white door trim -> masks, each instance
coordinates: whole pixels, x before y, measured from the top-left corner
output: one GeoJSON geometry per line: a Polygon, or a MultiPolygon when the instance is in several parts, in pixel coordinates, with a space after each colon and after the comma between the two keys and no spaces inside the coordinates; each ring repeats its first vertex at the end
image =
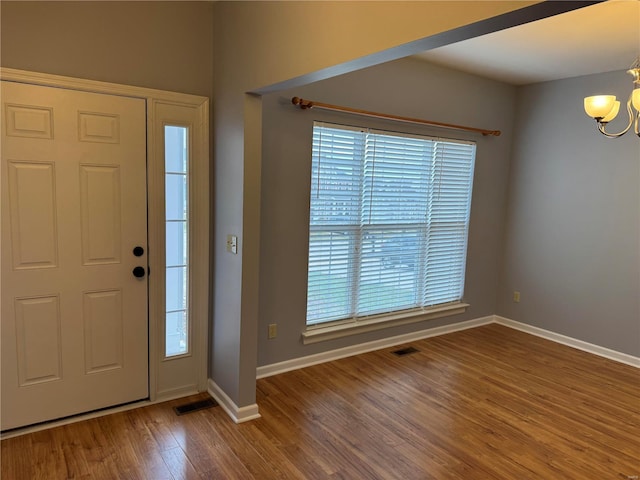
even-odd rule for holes
{"type": "MultiPolygon", "coordinates": [[[[195,128],[191,192],[190,201],[193,206],[190,224],[191,258],[197,259],[190,267],[190,307],[192,326],[197,334],[193,335],[192,350],[197,366],[197,385],[191,390],[182,389],[178,384],[174,390],[165,380],[160,394],[158,374],[164,342],[160,335],[164,330],[164,286],[159,288],[157,280],[164,280],[164,275],[153,275],[162,269],[164,252],[155,252],[149,249],[149,264],[152,272],[149,278],[149,381],[150,401],[155,402],[207,389],[208,328],[209,310],[209,211],[210,207],[209,170],[209,99],[205,97],[133,86],[6,68],[0,68],[0,79],[9,81],[145,99],[147,112],[147,161],[148,177],[150,181],[155,176],[149,170],[152,166],[163,165],[164,159],[160,157],[163,153],[156,150],[154,106],[159,102],[174,104],[194,109],[198,124],[195,128]]],[[[164,204],[160,199],[148,197],[149,228],[149,245],[165,244],[157,238],[165,232],[152,226],[152,220],[164,216],[164,204]]]]}

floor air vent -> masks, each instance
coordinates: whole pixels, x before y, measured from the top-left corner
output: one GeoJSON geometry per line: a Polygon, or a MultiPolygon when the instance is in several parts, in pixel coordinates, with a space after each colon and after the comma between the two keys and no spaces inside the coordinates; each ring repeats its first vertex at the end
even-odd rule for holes
{"type": "Polygon", "coordinates": [[[190,403],[175,407],[174,406],[174,410],[178,416],[182,415],[196,411],[213,407],[219,405],[214,399],[207,399],[190,403]]]}
{"type": "Polygon", "coordinates": [[[406,347],[408,348],[404,348],[390,352],[397,356],[404,356],[418,352],[420,351],[413,347],[406,347]]]}

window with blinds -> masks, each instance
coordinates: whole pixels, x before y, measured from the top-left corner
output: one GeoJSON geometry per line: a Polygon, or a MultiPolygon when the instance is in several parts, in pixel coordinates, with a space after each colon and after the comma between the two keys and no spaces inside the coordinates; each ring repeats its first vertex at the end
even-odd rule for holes
{"type": "Polygon", "coordinates": [[[307,308],[307,326],[341,320],[357,321],[363,317],[394,312],[423,309],[461,301],[463,295],[467,242],[475,153],[475,143],[358,128],[315,122],[313,133],[307,308]]]}

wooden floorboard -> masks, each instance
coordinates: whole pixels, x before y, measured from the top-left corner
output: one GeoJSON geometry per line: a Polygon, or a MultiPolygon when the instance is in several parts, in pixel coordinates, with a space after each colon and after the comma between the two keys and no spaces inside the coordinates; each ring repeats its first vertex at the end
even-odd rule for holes
{"type": "Polygon", "coordinates": [[[640,477],[640,370],[494,324],[410,343],[418,352],[398,358],[390,348],[257,380],[257,401],[263,418],[240,425],[234,424],[219,406],[176,417],[172,407],[205,397],[200,395],[58,427],[1,441],[1,478],[9,480],[58,479],[333,479],[453,479],[501,480],[546,479],[604,480],[640,477]]]}

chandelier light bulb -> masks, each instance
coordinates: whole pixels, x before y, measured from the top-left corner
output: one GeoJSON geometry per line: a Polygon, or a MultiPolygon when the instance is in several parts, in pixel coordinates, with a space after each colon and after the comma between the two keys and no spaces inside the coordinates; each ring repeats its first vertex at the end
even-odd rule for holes
{"type": "Polygon", "coordinates": [[[615,95],[597,95],[584,98],[584,107],[587,114],[593,118],[598,119],[604,118],[606,116],[611,112],[614,107],[616,99],[615,95]]]}
{"type": "Polygon", "coordinates": [[[633,89],[626,104],[628,116],[628,124],[626,128],[620,132],[616,133],[607,132],[605,128],[609,122],[616,118],[621,106],[621,102],[617,100],[614,95],[597,95],[584,98],[584,109],[587,115],[595,119],[597,123],[598,130],[604,135],[609,138],[617,138],[622,136],[634,126],[634,132],[640,138],[640,57],[638,57],[627,72],[633,77],[633,89]]]}
{"type": "Polygon", "coordinates": [[[619,111],[620,107],[620,101],[616,100],[612,108],[609,113],[600,120],[600,123],[607,123],[613,120],[617,115],[619,111]]]}
{"type": "Polygon", "coordinates": [[[633,106],[636,110],[636,111],[640,112],[640,86],[636,88],[635,88],[632,93],[632,102],[633,106]]]}

